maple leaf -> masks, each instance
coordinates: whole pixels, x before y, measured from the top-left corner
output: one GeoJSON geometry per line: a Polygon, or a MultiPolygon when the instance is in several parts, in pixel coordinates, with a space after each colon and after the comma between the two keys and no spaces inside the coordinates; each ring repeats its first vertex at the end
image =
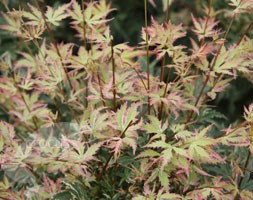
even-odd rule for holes
{"type": "Polygon", "coordinates": [[[172,130],[175,135],[175,138],[178,139],[186,140],[186,139],[191,137],[192,133],[190,131],[186,130],[185,129],[185,125],[181,124],[172,124],[171,126],[170,124],[170,129],[172,130]]]}
{"type": "Polygon", "coordinates": [[[104,16],[104,18],[111,12],[117,9],[111,8],[111,3],[109,3],[105,0],[100,0],[99,3],[95,4],[94,9],[94,14],[97,15],[104,16]]]}
{"type": "MultiPolygon", "coordinates": [[[[178,45],[174,45],[174,42],[178,39],[183,37],[187,34],[186,33],[183,28],[182,25],[175,25],[170,21],[164,24],[159,24],[152,16],[151,21],[152,23],[150,27],[147,28],[148,37],[148,41],[147,41],[150,46],[154,46],[156,47],[154,51],[155,52],[160,52],[158,55],[157,59],[160,59],[166,52],[170,56],[172,56],[174,51],[180,50],[184,48],[184,46],[178,45]]],[[[142,38],[145,42],[140,43],[142,44],[146,44],[146,29],[142,28],[142,38]]]]}
{"type": "Polygon", "coordinates": [[[58,180],[54,181],[48,177],[47,177],[45,173],[43,175],[43,182],[44,190],[48,192],[48,193],[52,195],[60,191],[61,183],[62,180],[60,179],[56,179],[58,180]]]}
{"type": "Polygon", "coordinates": [[[164,169],[165,165],[166,165],[171,162],[174,156],[185,157],[185,158],[189,158],[188,151],[182,148],[177,147],[160,140],[158,140],[146,145],[145,147],[152,148],[162,148],[163,150],[160,155],[160,157],[162,160],[162,170],[164,169]]]}
{"type": "Polygon", "coordinates": [[[12,110],[8,113],[12,114],[17,117],[23,122],[25,122],[29,124],[34,124],[34,117],[38,118],[45,126],[46,124],[49,126],[53,124],[53,120],[55,116],[50,109],[47,108],[47,104],[40,102],[38,98],[39,98],[40,94],[37,90],[36,92],[31,93],[31,95],[25,93],[22,95],[12,97],[12,100],[16,108],[16,110],[12,110]]]}
{"type": "Polygon", "coordinates": [[[229,146],[246,146],[250,145],[250,136],[247,132],[246,128],[244,127],[240,128],[234,129],[231,128],[228,128],[224,130],[226,133],[223,137],[219,138],[219,141],[223,144],[229,146]]]}
{"type": "Polygon", "coordinates": [[[141,104],[131,104],[131,106],[127,108],[127,103],[123,104],[119,110],[115,113],[116,123],[112,123],[108,125],[117,130],[121,132],[112,139],[118,141],[114,146],[114,151],[116,152],[120,151],[119,150],[123,143],[124,144],[131,147],[133,150],[134,155],[137,147],[137,142],[138,136],[137,132],[142,124],[142,120],[137,121],[137,117],[138,113],[137,110],[140,105],[141,104]]]}
{"type": "Polygon", "coordinates": [[[36,26],[27,26],[26,29],[23,29],[23,33],[22,37],[24,38],[26,42],[29,41],[36,39],[42,39],[41,36],[46,28],[44,26],[40,25],[36,26]]]}
{"type": "Polygon", "coordinates": [[[76,25],[86,23],[89,27],[93,27],[95,25],[100,25],[105,23],[109,21],[108,19],[105,19],[106,17],[113,9],[109,9],[110,7],[104,2],[106,1],[101,1],[98,3],[88,3],[83,13],[81,7],[76,1],[77,0],[72,0],[71,4],[73,5],[71,6],[72,10],[68,12],[70,13],[69,14],[74,20],[72,23],[76,25]]]}
{"type": "Polygon", "coordinates": [[[37,8],[28,3],[28,6],[31,11],[31,12],[24,11],[23,13],[23,17],[27,18],[28,21],[24,22],[28,25],[37,26],[44,26],[44,22],[42,14],[37,8]]]}
{"type": "Polygon", "coordinates": [[[167,106],[168,110],[169,108],[173,108],[172,111],[176,113],[177,107],[178,109],[181,104],[185,104],[183,103],[183,99],[181,96],[176,90],[174,92],[173,89],[171,87],[171,85],[170,85],[166,88],[168,89],[168,93],[165,97],[164,94],[164,90],[165,88],[160,87],[156,87],[152,88],[149,97],[150,95],[150,104],[153,105],[161,105],[161,103],[162,103],[167,106]]]}
{"type": "Polygon", "coordinates": [[[253,10],[253,0],[230,0],[229,6],[230,5],[234,7],[236,7],[234,11],[235,14],[241,13],[250,12],[253,10]]]}
{"type": "MultiPolygon", "coordinates": [[[[243,55],[243,50],[240,49],[240,46],[236,47],[232,47],[227,50],[225,50],[227,49],[223,46],[220,53],[217,58],[213,69],[215,72],[220,73],[231,75],[234,75],[235,73],[235,69],[239,71],[245,72],[249,72],[248,65],[248,63],[242,55],[243,55]]],[[[214,62],[214,61],[215,60],[211,61],[214,62]]]]}
{"type": "Polygon", "coordinates": [[[67,137],[63,136],[63,141],[65,148],[65,149],[60,157],[60,159],[67,160],[72,160],[73,162],[82,163],[86,163],[90,161],[95,159],[95,157],[94,156],[99,149],[103,144],[103,142],[99,142],[92,145],[86,149],[84,142],[68,139],[67,137]],[[71,149],[69,149],[69,146],[73,147],[75,150],[76,151],[71,151],[71,149]]]}
{"type": "Polygon", "coordinates": [[[210,163],[217,163],[225,161],[212,149],[212,146],[216,145],[220,142],[218,140],[208,137],[205,136],[210,128],[212,127],[210,126],[208,126],[195,135],[195,137],[188,138],[186,141],[187,146],[189,146],[189,154],[191,158],[191,159],[203,162],[210,163]]]}
{"type": "Polygon", "coordinates": [[[48,22],[56,26],[59,26],[61,21],[69,16],[70,15],[66,13],[67,9],[70,6],[66,4],[61,6],[60,6],[56,9],[54,10],[52,7],[48,6],[47,5],[47,10],[45,14],[46,17],[48,22]]]}
{"type": "Polygon", "coordinates": [[[202,60],[206,58],[208,54],[210,54],[213,50],[213,48],[211,44],[209,43],[205,43],[204,45],[200,46],[198,46],[196,42],[191,38],[190,38],[192,45],[193,48],[191,49],[192,53],[191,57],[192,57],[193,60],[197,60],[196,59],[201,61],[202,60]]]}
{"type": "Polygon", "coordinates": [[[126,103],[124,103],[116,113],[117,129],[122,132],[129,126],[130,122],[134,123],[136,121],[138,113],[137,110],[139,106],[138,104],[133,104],[129,107],[128,108],[126,103]]]}
{"type": "Polygon", "coordinates": [[[170,192],[162,194],[161,194],[159,199],[170,200],[179,200],[183,199],[179,194],[173,193],[168,193],[170,192]]]}
{"type": "Polygon", "coordinates": [[[4,78],[0,78],[0,93],[2,97],[3,99],[1,100],[5,99],[3,98],[5,95],[7,99],[8,98],[15,95],[16,94],[18,90],[12,78],[2,77],[4,78]]]}
{"type": "Polygon", "coordinates": [[[2,138],[5,144],[9,145],[14,138],[15,134],[15,132],[14,127],[10,124],[8,124],[8,123],[1,120],[0,121],[0,135],[2,138]]]}
{"type": "MultiPolygon", "coordinates": [[[[94,8],[93,4],[91,3],[92,4],[88,4],[85,10],[84,15],[85,21],[87,24],[87,25],[91,27],[95,25],[105,24],[107,22],[111,20],[107,19],[106,20],[106,16],[113,10],[106,10],[103,12],[99,12],[99,9],[95,9],[94,8]]],[[[100,2],[104,2],[106,1],[102,1],[100,2]]],[[[97,4],[98,5],[101,3],[97,4]]],[[[96,4],[95,7],[96,8],[96,4]]]]}
{"type": "Polygon", "coordinates": [[[0,25],[0,29],[6,30],[7,31],[13,34],[14,35],[22,37],[23,36],[22,29],[22,24],[20,19],[17,19],[10,16],[8,16],[12,14],[7,15],[4,13],[2,13],[2,14],[4,18],[7,23],[8,24],[2,25],[0,25]]]}
{"type": "Polygon", "coordinates": [[[86,163],[87,162],[94,159],[94,156],[100,148],[102,146],[103,142],[99,142],[101,143],[97,143],[90,146],[84,154],[83,157],[83,159],[86,163]]]}
{"type": "Polygon", "coordinates": [[[37,63],[35,57],[33,57],[33,56],[29,54],[24,52],[20,52],[19,54],[24,58],[19,59],[15,64],[14,70],[24,67],[29,67],[32,71],[33,73],[36,69],[37,63]]]}
{"type": "Polygon", "coordinates": [[[253,121],[253,104],[251,104],[247,107],[249,108],[244,107],[244,117],[247,122],[252,123],[253,121]]]}
{"type": "Polygon", "coordinates": [[[31,74],[31,70],[32,69],[28,68],[26,73],[26,77],[22,77],[20,83],[16,85],[25,90],[32,90],[33,88],[33,84],[34,84],[32,80],[31,81],[32,72],[31,74]]]}
{"type": "Polygon", "coordinates": [[[138,154],[136,158],[140,158],[151,157],[152,158],[153,157],[157,157],[161,155],[157,152],[151,149],[147,149],[143,151],[139,154],[138,154]]]}
{"type": "Polygon", "coordinates": [[[155,133],[155,135],[150,138],[150,141],[160,138],[161,138],[162,141],[165,141],[165,134],[163,134],[165,130],[166,130],[168,126],[168,122],[167,122],[162,125],[161,126],[161,121],[160,121],[155,117],[151,115],[149,117],[150,123],[144,125],[143,129],[147,131],[147,133],[155,133]]]}
{"type": "Polygon", "coordinates": [[[187,198],[196,199],[196,200],[207,199],[211,196],[218,200],[222,200],[223,198],[223,193],[220,188],[212,188],[212,185],[211,187],[207,187],[202,189],[194,190],[190,192],[187,194],[187,198]]]}
{"type": "Polygon", "coordinates": [[[84,132],[87,133],[91,134],[96,138],[106,138],[111,136],[106,134],[102,131],[105,130],[108,125],[107,124],[108,115],[107,113],[103,113],[102,115],[101,110],[103,109],[99,109],[92,111],[92,112],[89,119],[86,123],[85,125],[84,132]]]}
{"type": "Polygon", "coordinates": [[[221,92],[225,90],[225,88],[229,86],[229,82],[233,79],[231,77],[230,79],[228,78],[223,80],[222,80],[216,83],[213,87],[211,91],[206,94],[210,97],[210,98],[214,100],[216,97],[216,93],[217,93],[221,92]]]}
{"type": "Polygon", "coordinates": [[[208,37],[216,37],[220,34],[221,34],[220,30],[215,30],[215,28],[218,24],[218,22],[214,20],[214,19],[207,16],[202,19],[203,18],[196,19],[192,14],[192,20],[194,25],[194,29],[193,30],[197,35],[198,39],[201,40],[208,37]]]}

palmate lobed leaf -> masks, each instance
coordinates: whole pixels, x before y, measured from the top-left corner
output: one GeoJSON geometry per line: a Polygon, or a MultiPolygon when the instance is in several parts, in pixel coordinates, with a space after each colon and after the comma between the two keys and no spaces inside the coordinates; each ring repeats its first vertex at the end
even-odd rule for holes
{"type": "Polygon", "coordinates": [[[217,36],[222,33],[220,31],[215,29],[216,25],[217,27],[218,22],[208,16],[203,19],[196,19],[192,14],[192,19],[195,29],[192,30],[197,34],[199,40],[203,39],[207,37],[217,37],[217,36]]]}
{"type": "Polygon", "coordinates": [[[231,129],[229,128],[225,130],[226,132],[226,133],[223,137],[219,138],[220,142],[225,145],[232,146],[241,146],[241,147],[250,145],[250,136],[246,128],[242,127],[242,128],[235,129],[231,129]]]}
{"type": "Polygon", "coordinates": [[[161,195],[160,198],[166,200],[180,200],[183,198],[179,195],[174,193],[165,193],[161,195]]]}
{"type": "Polygon", "coordinates": [[[2,13],[2,14],[4,18],[8,24],[2,25],[0,25],[0,29],[1,29],[5,30],[13,34],[14,35],[18,36],[22,36],[21,26],[22,27],[21,21],[11,17],[4,13],[2,13]]]}
{"type": "Polygon", "coordinates": [[[239,14],[237,13],[251,12],[253,9],[253,1],[251,0],[230,0],[229,6],[230,5],[234,7],[236,7],[234,11],[234,13],[239,14]]]}
{"type": "Polygon", "coordinates": [[[165,134],[163,134],[166,129],[167,129],[168,125],[168,123],[167,122],[162,125],[161,121],[159,121],[157,117],[150,115],[152,116],[149,116],[150,123],[144,125],[143,128],[148,133],[154,133],[155,135],[151,137],[150,141],[160,138],[164,141],[165,139],[165,134]]]}
{"type": "Polygon", "coordinates": [[[48,5],[47,10],[45,14],[46,17],[48,22],[56,26],[59,26],[61,21],[69,16],[66,12],[66,11],[69,6],[70,5],[64,4],[66,5],[60,6],[56,9],[55,10],[51,7],[49,6],[48,5]]]}
{"type": "Polygon", "coordinates": [[[66,146],[66,150],[64,150],[62,155],[61,158],[62,159],[71,160],[75,162],[75,161],[79,163],[86,163],[90,161],[95,159],[95,155],[99,149],[103,144],[103,142],[99,142],[94,144],[90,146],[86,149],[84,144],[86,144],[83,142],[72,140],[69,139],[64,136],[63,135],[63,140],[65,144],[64,146],[66,146]],[[71,145],[75,150],[76,151],[71,151],[68,146],[71,145]]]}
{"type": "Polygon", "coordinates": [[[30,4],[28,4],[28,6],[31,11],[31,12],[24,11],[23,16],[24,17],[29,20],[26,23],[26,24],[34,26],[44,25],[44,21],[42,20],[43,18],[42,14],[39,9],[34,6],[30,4]]]}
{"type": "Polygon", "coordinates": [[[139,106],[138,104],[132,104],[129,108],[126,103],[121,106],[121,107],[116,113],[117,128],[122,132],[129,126],[131,122],[133,122],[132,123],[136,121],[138,113],[137,110],[139,106]]]}
{"type": "Polygon", "coordinates": [[[14,139],[15,133],[14,127],[6,122],[5,122],[1,120],[0,123],[0,136],[1,136],[4,143],[9,144],[10,144],[13,139],[14,139]]]}

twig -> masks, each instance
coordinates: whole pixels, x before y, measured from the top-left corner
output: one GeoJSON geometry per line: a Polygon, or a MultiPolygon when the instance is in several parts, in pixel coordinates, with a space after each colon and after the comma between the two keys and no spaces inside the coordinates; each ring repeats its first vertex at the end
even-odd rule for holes
{"type": "Polygon", "coordinates": [[[149,95],[150,89],[150,71],[149,66],[150,62],[149,57],[149,50],[148,33],[148,27],[147,6],[147,0],[144,0],[144,5],[145,19],[145,23],[146,39],[146,59],[147,75],[147,81],[148,97],[148,114],[150,114],[150,107],[151,109],[150,103],[150,99],[149,95]]]}
{"type": "MultiPolygon", "coordinates": [[[[114,154],[114,152],[112,151],[107,160],[101,171],[101,172],[98,176],[98,178],[101,178],[102,175],[106,169],[108,165],[114,154]]],[[[123,130],[121,134],[120,134],[119,138],[122,138],[125,134],[125,133],[132,124],[133,120],[132,122],[131,120],[127,126],[124,131],[123,130]]]]}
{"type": "Polygon", "coordinates": [[[115,71],[115,67],[114,52],[113,46],[113,42],[111,39],[111,53],[112,65],[113,81],[113,108],[116,113],[117,108],[116,101],[116,86],[115,71]]]}
{"type": "MultiPolygon", "coordinates": [[[[214,58],[213,63],[212,63],[208,73],[205,80],[203,84],[200,92],[194,105],[196,107],[197,107],[200,100],[203,94],[205,88],[210,78],[211,74],[211,72],[215,66],[221,51],[221,50],[223,46],[223,44],[221,44],[218,49],[217,53],[214,58]]],[[[231,28],[232,24],[234,21],[236,15],[234,14],[232,17],[228,27],[223,38],[224,39],[226,39],[231,28]]],[[[193,115],[193,112],[195,111],[191,111],[188,118],[187,119],[185,123],[186,124],[190,121],[193,115]]]]}
{"type": "Polygon", "coordinates": [[[61,65],[63,69],[68,82],[71,90],[73,89],[72,82],[71,84],[70,78],[63,62],[62,56],[58,47],[55,39],[53,33],[52,35],[52,31],[46,19],[45,13],[42,10],[39,4],[38,0],[35,0],[36,5],[37,7],[40,11],[42,15],[43,20],[46,26],[47,30],[49,34],[53,45],[56,50],[56,52],[60,60],[61,65]]]}

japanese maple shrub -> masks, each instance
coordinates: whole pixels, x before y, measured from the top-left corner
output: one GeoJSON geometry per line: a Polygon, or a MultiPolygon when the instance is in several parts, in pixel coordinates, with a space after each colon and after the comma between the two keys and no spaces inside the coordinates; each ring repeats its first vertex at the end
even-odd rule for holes
{"type": "Polygon", "coordinates": [[[0,26],[1,30],[16,37],[21,47],[11,54],[7,50],[0,58],[0,101],[1,109],[8,117],[0,123],[0,199],[8,200],[41,199],[132,199],[136,200],[171,199],[191,199],[195,200],[210,199],[238,199],[247,200],[253,197],[251,173],[253,146],[252,142],[253,104],[245,106],[244,121],[225,128],[220,124],[225,117],[208,104],[239,75],[252,73],[253,61],[253,39],[249,38],[252,22],[242,35],[238,35],[238,41],[232,42],[227,40],[235,20],[242,15],[253,14],[253,0],[229,0],[230,9],[214,10],[212,1],[203,1],[204,9],[198,16],[191,15],[192,23],[187,27],[172,22],[168,17],[172,1],[164,1],[165,21],[159,22],[147,14],[148,3],[155,5],[156,2],[144,0],[143,5],[145,23],[140,33],[142,41],[137,47],[130,47],[127,43],[115,44],[108,23],[108,14],[114,11],[106,0],[83,2],[72,1],[55,7],[42,5],[42,1],[33,1],[24,8],[9,8],[7,1],[2,0],[6,11],[2,13],[6,23],[0,26]],[[66,22],[74,35],[76,43],[65,43],[58,40],[55,34],[66,22]],[[225,27],[220,25],[218,19],[220,15],[226,15],[230,20],[225,27]],[[190,41],[189,45],[180,42],[184,39],[190,41]],[[159,68],[159,73],[154,73],[154,67],[159,68]]]}

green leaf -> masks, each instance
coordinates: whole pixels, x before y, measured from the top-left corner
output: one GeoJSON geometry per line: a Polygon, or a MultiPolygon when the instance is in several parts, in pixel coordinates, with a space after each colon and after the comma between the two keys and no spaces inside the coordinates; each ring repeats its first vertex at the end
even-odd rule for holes
{"type": "Polygon", "coordinates": [[[209,153],[203,148],[195,144],[192,144],[189,149],[189,153],[191,157],[192,158],[197,157],[195,156],[203,158],[207,160],[210,158],[209,153]]]}
{"type": "Polygon", "coordinates": [[[163,167],[168,164],[171,160],[173,156],[173,152],[172,151],[173,149],[171,145],[170,147],[163,151],[162,154],[163,162],[162,163],[162,167],[163,167]]]}
{"type": "Polygon", "coordinates": [[[153,182],[158,176],[159,174],[159,170],[160,169],[156,168],[149,177],[147,181],[146,180],[146,184],[149,183],[153,182]]]}
{"type": "Polygon", "coordinates": [[[138,114],[137,110],[138,106],[138,104],[131,104],[131,105],[128,109],[126,104],[127,103],[123,104],[117,112],[116,114],[116,118],[118,130],[120,130],[122,132],[129,126],[130,122],[134,122],[135,121],[138,114]]]}
{"type": "Polygon", "coordinates": [[[162,194],[160,198],[166,200],[178,200],[183,198],[179,195],[174,193],[164,193],[166,194],[162,194]]]}
{"type": "Polygon", "coordinates": [[[10,144],[13,139],[15,135],[15,132],[14,127],[6,122],[2,121],[0,121],[0,135],[4,141],[4,143],[9,144],[10,144]]]}
{"type": "Polygon", "coordinates": [[[66,12],[67,7],[68,6],[64,5],[59,7],[55,10],[53,10],[53,8],[49,6],[48,5],[47,10],[45,14],[46,17],[48,22],[56,26],[59,26],[61,21],[63,20],[61,19],[64,19],[69,16],[66,12]]]}
{"type": "Polygon", "coordinates": [[[147,150],[145,150],[139,154],[136,158],[140,158],[151,157],[156,157],[161,155],[157,152],[153,150],[149,149],[147,150]]]}
{"type": "Polygon", "coordinates": [[[152,142],[151,144],[146,145],[146,147],[155,148],[164,148],[164,149],[169,147],[172,145],[165,143],[167,142],[159,141],[154,141],[156,142],[152,142]]]}
{"type": "Polygon", "coordinates": [[[169,183],[168,174],[166,172],[162,171],[161,171],[159,175],[159,177],[161,184],[164,188],[166,191],[167,191],[169,187],[169,183]]]}
{"type": "Polygon", "coordinates": [[[133,200],[146,200],[146,197],[141,195],[139,195],[135,197],[134,196],[133,200]]]}
{"type": "Polygon", "coordinates": [[[102,145],[104,143],[102,142],[100,143],[96,143],[89,147],[88,149],[83,156],[83,160],[87,162],[88,161],[93,159],[93,157],[102,145]]]}

